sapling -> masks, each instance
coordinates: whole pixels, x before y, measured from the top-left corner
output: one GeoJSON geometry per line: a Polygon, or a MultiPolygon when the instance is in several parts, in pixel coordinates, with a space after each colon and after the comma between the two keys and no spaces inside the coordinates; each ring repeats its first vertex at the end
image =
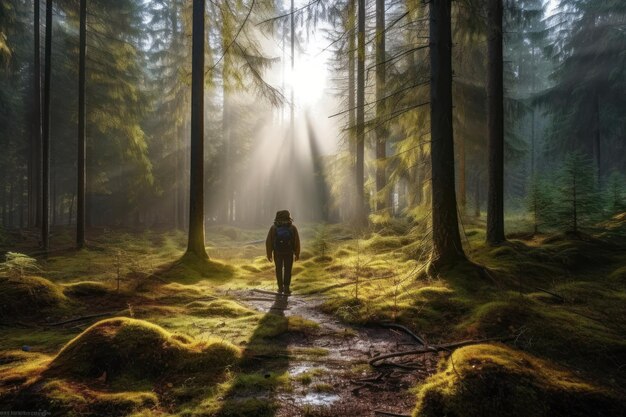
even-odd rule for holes
{"type": "Polygon", "coordinates": [[[1,273],[11,278],[15,278],[22,279],[27,274],[33,274],[41,272],[41,269],[36,259],[24,254],[15,252],[8,252],[5,257],[5,262],[0,263],[0,273],[1,273]]]}

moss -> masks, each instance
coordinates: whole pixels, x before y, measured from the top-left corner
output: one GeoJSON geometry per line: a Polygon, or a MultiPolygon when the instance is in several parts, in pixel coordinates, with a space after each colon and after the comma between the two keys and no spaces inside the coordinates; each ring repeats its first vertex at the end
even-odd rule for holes
{"type": "Polygon", "coordinates": [[[371,238],[365,241],[364,242],[364,246],[369,249],[378,251],[383,250],[400,248],[402,245],[401,239],[396,236],[382,236],[378,234],[373,234],[371,238]]]}
{"type": "Polygon", "coordinates": [[[413,414],[416,417],[453,416],[476,417],[488,416],[535,417],[548,417],[601,416],[618,415],[621,405],[616,396],[605,389],[584,381],[573,375],[529,354],[500,345],[487,344],[470,346],[456,350],[447,361],[441,371],[428,379],[418,390],[416,407],[413,414]]]}
{"type": "Polygon", "coordinates": [[[332,262],[333,258],[331,256],[327,255],[319,255],[312,259],[313,263],[311,265],[309,261],[305,263],[308,268],[309,264],[311,266],[315,266],[316,263],[327,263],[332,262]]]}
{"type": "Polygon", "coordinates": [[[609,279],[615,282],[626,285],[626,266],[622,266],[613,271],[609,276],[609,279]]]}
{"type": "Polygon", "coordinates": [[[158,396],[153,392],[148,391],[138,392],[111,392],[92,389],[87,386],[64,380],[55,379],[44,383],[41,390],[38,394],[44,396],[46,400],[53,405],[57,411],[63,412],[64,415],[75,413],[82,414],[116,416],[123,416],[144,408],[153,408],[159,404],[158,396]]]}
{"type": "Polygon", "coordinates": [[[306,250],[301,250],[300,255],[300,259],[302,260],[306,260],[311,258],[314,256],[312,252],[308,250],[304,249],[306,250]]]}
{"type": "Polygon", "coordinates": [[[125,318],[115,318],[98,322],[86,330],[67,344],[58,354],[50,364],[47,374],[56,377],[85,379],[98,378],[106,372],[107,381],[113,381],[118,378],[140,380],[154,378],[169,374],[191,370],[196,371],[219,371],[235,361],[239,354],[237,348],[227,343],[218,342],[210,343],[193,342],[188,338],[176,337],[160,327],[145,321],[125,318]]]}
{"type": "Polygon", "coordinates": [[[96,297],[105,295],[111,292],[111,289],[102,282],[90,281],[75,282],[77,283],[66,284],[63,289],[64,295],[71,297],[96,297]]]}
{"type": "Polygon", "coordinates": [[[335,391],[334,387],[331,384],[327,383],[319,382],[321,383],[316,383],[311,387],[314,392],[324,393],[328,393],[333,392],[335,391]]]}
{"type": "Polygon", "coordinates": [[[340,248],[334,252],[334,257],[339,258],[344,258],[353,255],[353,252],[350,251],[344,248],[340,248]]]}
{"type": "Polygon", "coordinates": [[[186,254],[164,270],[161,274],[162,278],[181,283],[192,284],[205,280],[218,281],[224,281],[233,278],[235,274],[235,268],[230,265],[215,261],[201,258],[191,254],[186,254]]]}
{"type": "Polygon", "coordinates": [[[258,266],[252,265],[244,265],[240,267],[248,272],[257,273],[262,272],[262,271],[258,266]]]}
{"type": "Polygon", "coordinates": [[[65,306],[68,300],[63,293],[62,288],[46,279],[38,277],[30,277],[14,278],[0,277],[0,317],[11,317],[32,316],[42,312],[41,310],[48,310],[65,306]]]}
{"type": "Polygon", "coordinates": [[[239,317],[246,316],[250,316],[256,314],[255,312],[241,305],[234,301],[230,300],[219,299],[211,302],[198,302],[198,301],[190,303],[186,306],[192,315],[203,316],[239,317]]]}

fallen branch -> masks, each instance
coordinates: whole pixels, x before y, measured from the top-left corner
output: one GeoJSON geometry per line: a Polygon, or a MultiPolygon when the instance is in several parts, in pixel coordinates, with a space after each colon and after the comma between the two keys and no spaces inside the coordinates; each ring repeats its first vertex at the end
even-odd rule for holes
{"type": "Polygon", "coordinates": [[[409,415],[405,414],[401,414],[390,412],[378,410],[374,410],[375,416],[381,416],[400,417],[412,417],[409,415]]]}
{"type": "Polygon", "coordinates": [[[543,292],[552,296],[558,299],[562,302],[564,302],[566,301],[564,297],[548,290],[544,289],[540,287],[535,287],[533,288],[537,290],[543,292]]]}
{"type": "Polygon", "coordinates": [[[241,300],[246,301],[260,301],[275,302],[276,300],[271,298],[255,297],[248,297],[241,300]]]}
{"type": "Polygon", "coordinates": [[[279,293],[265,290],[259,289],[253,289],[250,291],[265,294],[266,294],[278,296],[283,296],[284,294],[279,293]]]}
{"type": "Polygon", "coordinates": [[[385,359],[413,355],[419,355],[431,352],[449,351],[449,350],[460,347],[477,344],[497,341],[502,342],[513,339],[511,336],[506,338],[490,338],[474,340],[468,340],[437,345],[431,345],[421,349],[409,350],[410,351],[399,352],[376,356],[367,362],[372,366],[381,366],[377,363],[385,359]]]}
{"type": "Polygon", "coordinates": [[[410,336],[416,341],[423,346],[427,346],[427,342],[422,338],[411,331],[411,330],[404,326],[399,324],[391,323],[381,323],[381,326],[387,328],[393,328],[398,329],[403,331],[410,336]]]}

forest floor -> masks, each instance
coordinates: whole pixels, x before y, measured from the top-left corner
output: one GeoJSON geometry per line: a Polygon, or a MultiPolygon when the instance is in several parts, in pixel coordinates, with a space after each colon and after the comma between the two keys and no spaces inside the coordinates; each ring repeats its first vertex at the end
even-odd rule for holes
{"type": "MultiPolygon", "coordinates": [[[[0,285],[0,411],[46,411],[53,415],[212,416],[333,416],[414,415],[619,416],[626,410],[626,215],[620,215],[579,235],[511,233],[508,244],[495,248],[484,246],[484,225],[474,220],[465,224],[465,247],[472,260],[489,268],[487,277],[465,264],[431,277],[425,270],[428,250],[424,228],[395,221],[381,222],[357,237],[349,227],[338,225],[301,225],[303,248],[301,260],[295,264],[291,297],[277,295],[272,264],[264,258],[264,230],[247,230],[226,226],[211,226],[206,233],[210,263],[183,257],[185,234],[153,231],[136,233],[102,230],[92,232],[87,250],[62,249],[43,256],[34,249],[34,238],[26,233],[3,234],[3,250],[28,253],[37,260],[36,266],[24,261],[4,262],[0,285]],[[439,349],[431,353],[403,328],[387,326],[395,322],[439,349]],[[416,353],[369,364],[376,356],[410,350],[416,353]],[[479,341],[488,338],[492,341],[455,349],[444,344],[459,341],[479,341]]],[[[69,232],[58,228],[53,236],[54,247],[72,247],[69,232]]],[[[515,228],[526,229],[524,222],[515,222],[515,228]]]]}

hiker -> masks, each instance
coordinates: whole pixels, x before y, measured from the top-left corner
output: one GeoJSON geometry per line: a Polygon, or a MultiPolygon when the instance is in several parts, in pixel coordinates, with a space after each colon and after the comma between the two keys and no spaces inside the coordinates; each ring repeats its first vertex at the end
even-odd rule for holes
{"type": "Polygon", "coordinates": [[[288,295],[290,294],[291,273],[294,260],[299,260],[300,250],[300,242],[297,228],[293,225],[293,221],[288,210],[282,210],[277,212],[274,222],[269,231],[266,240],[266,248],[267,258],[270,262],[274,260],[276,271],[276,275],[278,286],[278,292],[288,295]]]}

